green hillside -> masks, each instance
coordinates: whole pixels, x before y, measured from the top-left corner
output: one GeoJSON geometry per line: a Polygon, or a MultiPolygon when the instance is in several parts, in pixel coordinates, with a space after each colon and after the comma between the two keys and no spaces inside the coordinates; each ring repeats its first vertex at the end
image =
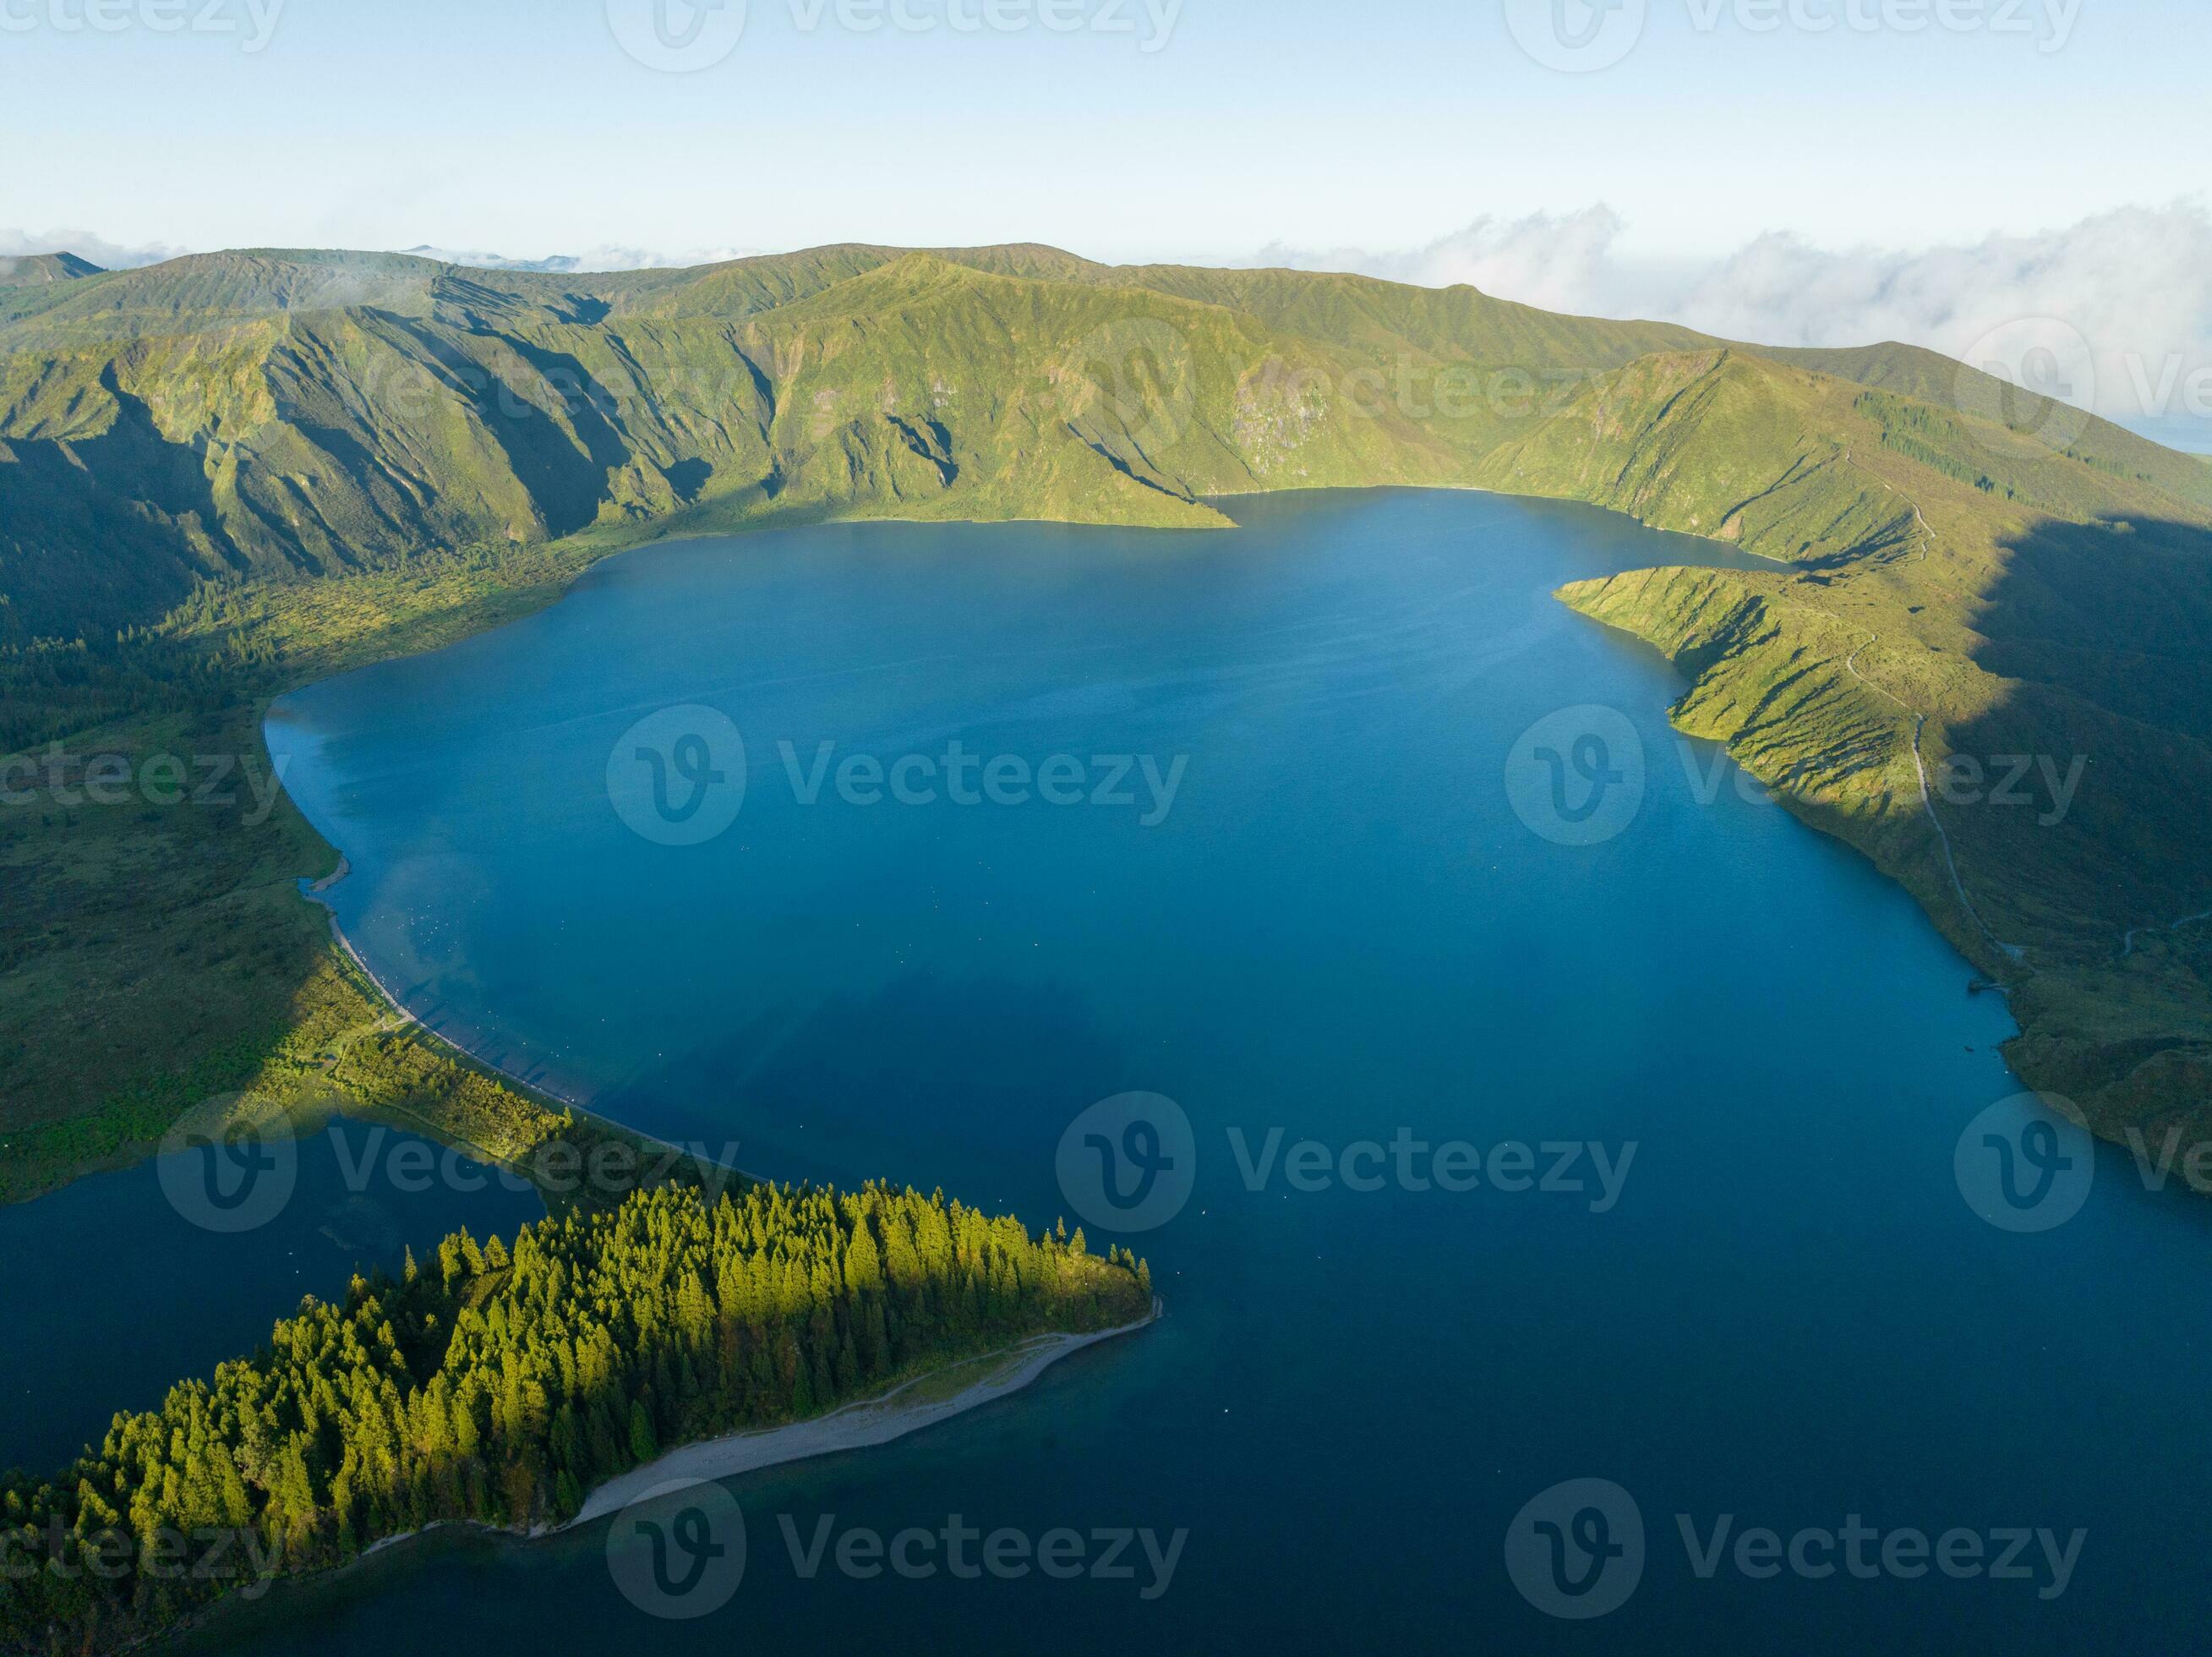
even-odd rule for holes
{"type": "MultiPolygon", "coordinates": [[[[1570,587],[1571,605],[1657,644],[1694,680],[1676,716],[1686,730],[1718,740],[1811,821],[1857,844],[1916,893],[1960,949],[2013,993],[2025,1033],[2012,1056],[2025,1080],[2075,1098],[2104,1131],[2187,1118],[2193,1134],[2212,1128],[2212,1007],[2206,934],[2169,923],[2212,907],[2212,830],[2200,807],[2212,794],[2212,515],[2155,447],[2097,423],[2064,454],[1976,416],[1850,385],[1797,366],[1726,351],[1641,362],[1595,387],[1584,401],[1489,458],[1484,474],[1496,486],[1598,501],[1667,527],[1720,536],[1796,568],[1771,572],[1651,571],[1570,587]]],[[[1850,367],[1886,378],[1876,355],[1850,367]]]]}
{"type": "Polygon", "coordinates": [[[100,273],[102,268],[67,252],[37,255],[0,255],[0,288],[39,286],[70,281],[100,273]]]}
{"type": "MultiPolygon", "coordinates": [[[[0,289],[0,747],[225,742],[253,752],[255,709],[289,684],[453,637],[547,600],[596,555],[659,534],[833,517],[1038,518],[1223,529],[1215,500],[1249,490],[1382,484],[1469,486],[1585,500],[1770,558],[1768,571],[1657,571],[1569,589],[1570,603],[1670,653],[1693,682],[1677,715],[1909,886],[1987,975],[2014,985],[2023,1075],[2079,1097],[2105,1129],[2204,1110],[2212,1045],[2212,929],[2171,926],[2212,905],[2212,837],[2199,812],[2212,771],[2212,468],[1912,347],[1769,350],[1660,325],[1555,316],[1480,294],[1288,271],[1105,266],[1042,246],[920,252],[853,244],[686,270],[579,276],[468,270],[403,255],[247,251],[0,289]],[[2001,769],[2015,754],[2076,777],[2060,813],[1922,795],[1951,757],[2001,769]]],[[[289,884],[330,861],[289,807],[252,828],[94,809],[5,820],[0,869],[11,899],[0,947],[0,1125],[37,1130],[45,1156],[68,1161],[70,1123],[149,1119],[211,1055],[267,1051],[324,967],[324,945],[289,884]],[[209,946],[234,911],[260,915],[250,947],[209,946]]]]}

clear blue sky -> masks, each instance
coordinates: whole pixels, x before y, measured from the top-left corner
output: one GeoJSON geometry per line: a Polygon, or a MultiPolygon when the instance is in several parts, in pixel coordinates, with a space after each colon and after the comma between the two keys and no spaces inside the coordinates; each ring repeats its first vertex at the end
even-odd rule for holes
{"type": "MultiPolygon", "coordinates": [[[[1643,253],[1715,253],[1768,229],[1902,247],[2069,222],[2124,202],[2163,203],[2206,189],[2212,143],[2212,4],[2204,0],[2081,0],[2063,50],[2039,51],[2074,0],[2020,0],[2027,34],[1898,29],[1752,32],[1733,15],[1757,0],[1651,0],[1640,43],[1613,68],[1577,76],[1539,67],[1509,32],[1504,1],[1185,0],[1160,50],[1142,0],[1127,0],[1133,34],[951,28],[854,34],[830,11],[811,33],[793,24],[794,0],[754,0],[736,49],[715,67],[683,76],[646,69],[617,46],[605,0],[285,0],[264,49],[248,53],[249,0],[167,0],[189,14],[212,3],[238,22],[234,34],[158,33],[141,15],[165,0],[0,0],[0,228],[87,228],[120,243],[437,246],[534,255],[597,246],[787,247],[850,237],[913,243],[1043,239],[1107,259],[1239,254],[1268,243],[1410,247],[1477,217],[1613,204],[1643,253]],[[91,3],[117,7],[120,30],[66,29],[91,3]]],[[[1884,0],[1790,0],[1814,17],[1884,0]]],[[[921,19],[985,0],[905,0],[921,19]]],[[[1918,0],[1994,13],[2014,0],[1918,0]]],[[[1086,21],[1109,0],[1064,0],[1086,21]]]]}

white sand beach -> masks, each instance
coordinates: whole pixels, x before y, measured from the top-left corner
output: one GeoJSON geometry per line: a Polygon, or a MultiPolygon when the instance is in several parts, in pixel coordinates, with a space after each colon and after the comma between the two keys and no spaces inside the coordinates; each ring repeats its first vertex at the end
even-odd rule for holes
{"type": "Polygon", "coordinates": [[[1026,1387],[1047,1368],[1076,1350],[1142,1329],[1162,1315],[1162,1302],[1155,1296],[1152,1313],[1145,1319],[1100,1332],[1036,1336],[1012,1348],[920,1376],[876,1398],[859,1401],[814,1419],[689,1445],[596,1487],[568,1528],[607,1516],[662,1485],[682,1479],[717,1480],[821,1455],[878,1446],[947,1420],[1026,1387]]]}

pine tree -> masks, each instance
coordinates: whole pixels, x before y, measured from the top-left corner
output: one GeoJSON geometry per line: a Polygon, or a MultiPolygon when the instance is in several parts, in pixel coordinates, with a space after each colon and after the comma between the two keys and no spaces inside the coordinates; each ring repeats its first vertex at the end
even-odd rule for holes
{"type": "MultiPolygon", "coordinates": [[[[179,1385],[156,1411],[118,1416],[102,1444],[57,1480],[0,1479],[0,1508],[20,1534],[63,1537],[64,1564],[105,1526],[127,1526],[144,1539],[162,1526],[253,1524],[298,1568],[336,1562],[381,1537],[441,1520],[523,1524],[578,1511],[592,1483],[658,1454],[674,1438],[814,1414],[902,1366],[987,1351],[1038,1330],[1127,1321],[1149,1304],[1149,1270],[1119,1247],[1103,1263],[1070,1243],[915,1192],[872,1185],[854,1195],[753,1185],[709,1203],[681,1189],[641,1193],[599,1215],[570,1214],[481,1246],[462,1232],[440,1244],[435,1269],[357,1280],[342,1306],[306,1300],[258,1358],[218,1366],[213,1382],[179,1385]]],[[[188,1613],[213,1588],[33,1575],[40,1590],[0,1593],[0,1648],[77,1648],[97,1630],[135,1629],[188,1613]]]]}

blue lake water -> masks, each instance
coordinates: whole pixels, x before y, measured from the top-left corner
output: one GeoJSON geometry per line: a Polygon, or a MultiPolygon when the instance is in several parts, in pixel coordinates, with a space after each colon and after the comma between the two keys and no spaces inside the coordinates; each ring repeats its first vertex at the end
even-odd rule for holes
{"type": "Polygon", "coordinates": [[[0,1374],[0,1465],[51,1471],[101,1439],[117,1410],[154,1409],[178,1380],[210,1377],[217,1362],[252,1352],[306,1295],[341,1299],[355,1271],[400,1271],[407,1248],[423,1253],[464,1225],[480,1236],[504,1234],[545,1213],[542,1199],[512,1177],[456,1157],[421,1137],[372,1124],[339,1119],[283,1146],[282,1173],[223,1215],[205,1204],[205,1148],[81,1180],[37,1202],[0,1209],[0,1348],[10,1355],[0,1374]]]}
{"type": "Polygon", "coordinates": [[[751,1544],[737,1597],[698,1622],[650,1621],[617,1589],[600,1529],[539,1544],[434,1539],[271,1601],[221,1635],[236,1650],[838,1648],[889,1641],[914,1651],[2114,1649],[2185,1642],[2212,1608],[2203,1560],[2205,1209],[2144,1189],[2124,1158],[2101,1152],[2081,1213],[2039,1235],[1986,1225],[1960,1197],[1953,1155],[1969,1122],[2018,1088],[1993,1051],[2012,1026],[1904,894],[1669,731],[1674,671],[1548,598],[1566,579],[1727,554],[1588,510],[1472,495],[1399,491],[1233,502],[1234,534],[1018,527],[837,526],[661,546],[607,563],[552,610],[445,651],[347,676],[286,698],[268,727],[294,795],[355,869],[330,895],[356,946],[419,1014],[489,1057],[652,1132],[735,1147],[744,1167],[782,1178],[899,1179],[1046,1221],[1073,1210],[1054,1170],[1063,1130],[1094,1101],[1135,1089],[1172,1098],[1192,1124],[1196,1185],[1179,1214],[1139,1237],[1170,1312],[1156,1329],[1069,1361],[1024,1395],[892,1447],[738,1482],[751,1544]],[[786,1555],[778,1514],[807,1535],[825,1514],[844,1526],[1188,1529],[1172,1585],[1148,1601],[1139,1581],[805,1576],[786,1555]],[[2066,1582],[1922,1573],[1697,1574],[1675,1518],[1744,1528],[2087,1532],[2066,1582]],[[1583,1191],[1302,1187],[1279,1165],[1253,1190],[1238,1157],[1278,1142],[1595,1142],[1626,1174],[1611,1204],[1583,1191]],[[1641,1511],[1647,1553],[1635,1592],[1601,1622],[1555,1620],[1516,1590],[1503,1547],[1524,1502],[1581,1477],[1615,1483],[1641,1511]],[[1078,765],[1084,804],[957,802],[872,803],[802,786],[818,758],[942,756],[1078,765]],[[1641,744],[1642,807],[1594,844],[1529,827],[1524,732],[1563,709],[1609,708],[1634,737],[1547,744],[1561,772],[1608,773],[1641,744]],[[661,803],[631,763],[667,707],[714,710],[744,746],[663,744],[661,803]],[[1183,762],[1170,808],[1092,801],[1101,758],[1183,762]],[[741,774],[743,809],[711,838],[717,803],[741,774]]]}

